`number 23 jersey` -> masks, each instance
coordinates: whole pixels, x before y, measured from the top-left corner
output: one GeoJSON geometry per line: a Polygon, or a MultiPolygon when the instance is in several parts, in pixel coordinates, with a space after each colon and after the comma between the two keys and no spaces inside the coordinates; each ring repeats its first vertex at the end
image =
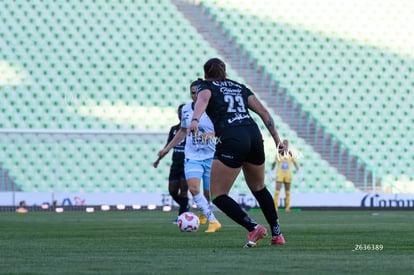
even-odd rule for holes
{"type": "Polygon", "coordinates": [[[244,85],[229,79],[226,79],[222,81],[204,81],[198,86],[197,93],[203,90],[207,89],[211,91],[211,96],[206,112],[212,121],[217,135],[224,129],[231,127],[250,125],[255,123],[249,113],[247,100],[250,95],[253,95],[252,91],[244,85]]]}

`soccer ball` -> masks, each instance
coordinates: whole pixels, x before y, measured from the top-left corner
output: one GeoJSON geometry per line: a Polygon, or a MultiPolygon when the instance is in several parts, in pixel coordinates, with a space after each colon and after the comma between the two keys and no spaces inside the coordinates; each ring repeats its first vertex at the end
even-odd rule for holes
{"type": "Polygon", "coordinates": [[[178,227],[180,231],[185,232],[196,232],[198,229],[200,222],[198,216],[191,212],[184,212],[178,217],[177,222],[178,227]]]}

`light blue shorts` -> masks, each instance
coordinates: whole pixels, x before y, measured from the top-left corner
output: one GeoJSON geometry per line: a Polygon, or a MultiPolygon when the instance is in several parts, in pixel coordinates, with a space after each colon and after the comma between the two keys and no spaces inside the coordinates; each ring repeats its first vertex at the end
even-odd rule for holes
{"type": "Polygon", "coordinates": [[[213,158],[209,158],[211,159],[201,160],[194,160],[186,159],[184,164],[185,174],[186,179],[193,178],[197,178],[202,179],[203,185],[203,189],[206,190],[210,190],[210,174],[213,158]]]}

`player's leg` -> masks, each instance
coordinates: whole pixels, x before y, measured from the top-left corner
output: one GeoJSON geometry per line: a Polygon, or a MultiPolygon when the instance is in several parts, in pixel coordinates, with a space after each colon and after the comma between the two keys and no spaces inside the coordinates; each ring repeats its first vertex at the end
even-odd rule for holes
{"type": "MultiPolygon", "coordinates": [[[[240,206],[235,200],[228,195],[240,171],[246,156],[250,151],[250,128],[236,127],[227,131],[223,131],[221,137],[220,142],[216,146],[215,160],[213,162],[211,173],[211,193],[214,204],[223,212],[234,221],[244,227],[248,232],[248,241],[245,247],[252,247],[267,234],[267,229],[256,223],[240,206]]],[[[264,151],[263,153],[263,163],[264,161],[264,151]]],[[[255,131],[259,131],[258,127],[255,131]]]]}
{"type": "MultiPolygon", "coordinates": [[[[175,202],[179,205],[179,209],[178,214],[179,216],[182,212],[181,211],[181,204],[183,203],[180,196],[179,195],[178,190],[179,192],[179,180],[173,179],[170,173],[170,178],[168,188],[169,193],[175,202]]],[[[177,220],[177,218],[172,222],[175,224],[177,220]]]]}
{"type": "Polygon", "coordinates": [[[179,187],[179,181],[175,180],[170,180],[169,182],[168,189],[169,193],[173,199],[178,205],[179,203],[179,193],[178,195],[179,187]]]}
{"type": "Polygon", "coordinates": [[[210,222],[217,222],[215,217],[211,210],[208,202],[203,193],[200,189],[201,181],[204,171],[203,163],[199,161],[192,160],[188,160],[185,164],[185,172],[188,186],[189,190],[193,197],[194,201],[201,212],[210,222]]]}
{"type": "Polygon", "coordinates": [[[203,193],[208,202],[212,201],[211,200],[211,197],[210,190],[205,188],[203,188],[203,193]]]}
{"type": "Polygon", "coordinates": [[[206,217],[209,222],[217,222],[217,220],[210,208],[209,204],[203,193],[200,189],[200,184],[201,180],[202,179],[193,177],[188,179],[187,180],[190,192],[193,196],[193,199],[201,213],[206,217]]]}
{"type": "MultiPolygon", "coordinates": [[[[203,179],[203,192],[205,198],[206,198],[211,210],[211,204],[210,206],[211,198],[210,192],[209,188],[206,188],[205,186],[205,182],[203,179]]],[[[205,224],[207,223],[208,219],[201,211],[198,216],[200,221],[200,224],[205,224]]]]}
{"type": "Polygon", "coordinates": [[[250,231],[253,230],[257,223],[253,223],[249,221],[247,214],[242,210],[238,203],[231,198],[228,194],[236,178],[240,171],[240,168],[231,168],[225,165],[219,160],[215,159],[213,162],[210,177],[211,177],[210,190],[212,198],[213,203],[223,212],[233,220],[237,223],[241,225],[250,231]]]}
{"type": "Polygon", "coordinates": [[[213,159],[212,158],[210,159],[204,160],[204,164],[203,165],[204,171],[202,176],[203,178],[203,192],[205,197],[210,204],[211,199],[210,188],[210,179],[211,167],[213,159]]]}
{"type": "Polygon", "coordinates": [[[285,242],[279,226],[278,216],[273,197],[266,187],[264,182],[265,178],[265,157],[263,141],[260,131],[259,132],[258,128],[254,131],[250,131],[249,133],[251,137],[250,149],[249,153],[246,157],[246,160],[243,164],[243,171],[247,184],[258,203],[270,227],[272,236],[271,244],[284,244],[285,242]]]}
{"type": "Polygon", "coordinates": [[[186,211],[188,203],[188,200],[187,195],[188,189],[185,178],[184,172],[184,168],[181,166],[176,166],[172,165],[170,169],[169,180],[169,185],[168,187],[169,193],[173,199],[179,206],[179,214],[180,214],[186,211]]]}
{"type": "Polygon", "coordinates": [[[291,183],[289,182],[285,182],[284,186],[285,188],[285,208],[286,212],[290,212],[290,200],[291,198],[290,193],[290,189],[291,183]]]}
{"type": "Polygon", "coordinates": [[[276,211],[278,210],[279,200],[280,192],[282,184],[282,182],[278,181],[276,181],[276,187],[274,195],[274,202],[276,211]]]}
{"type": "Polygon", "coordinates": [[[202,176],[203,180],[203,186],[204,194],[208,193],[208,197],[206,196],[209,206],[209,215],[207,218],[209,222],[209,224],[208,229],[204,232],[210,233],[215,232],[221,229],[221,225],[216,218],[212,210],[211,210],[209,198],[210,198],[210,180],[211,168],[213,160],[212,158],[203,161],[203,165],[204,171],[202,176]]]}
{"type": "Polygon", "coordinates": [[[243,165],[243,170],[245,177],[247,183],[253,194],[258,202],[261,209],[270,227],[272,236],[271,244],[283,245],[285,241],[280,229],[278,217],[274,202],[270,193],[264,184],[264,165],[257,166],[257,165],[247,163],[243,165]]]}
{"type": "Polygon", "coordinates": [[[263,213],[267,221],[270,226],[272,232],[272,236],[277,236],[281,235],[281,233],[278,221],[278,217],[277,213],[272,196],[264,184],[264,164],[260,165],[245,163],[243,166],[243,170],[246,181],[250,189],[258,202],[263,213]]]}
{"type": "Polygon", "coordinates": [[[179,211],[181,210],[181,206],[182,202],[181,198],[179,194],[179,181],[177,180],[170,180],[169,183],[168,187],[169,193],[175,202],[179,205],[180,209],[179,208],[178,214],[180,214],[183,212],[179,211]]]}
{"type": "Polygon", "coordinates": [[[242,226],[248,231],[248,242],[244,247],[251,247],[256,245],[267,233],[265,228],[257,223],[250,217],[248,215],[233,198],[231,198],[228,194],[236,178],[240,172],[241,168],[233,168],[225,165],[219,160],[215,159],[213,162],[211,176],[211,188],[210,188],[214,204],[231,219],[242,226]]]}
{"type": "Polygon", "coordinates": [[[178,197],[179,187],[180,176],[179,174],[180,170],[178,166],[174,165],[170,166],[169,177],[168,189],[169,193],[173,199],[178,205],[179,203],[179,195],[178,197]]]}
{"type": "Polygon", "coordinates": [[[183,177],[178,183],[179,189],[179,201],[180,199],[179,206],[179,214],[189,211],[188,198],[188,186],[186,181],[183,177]]]}

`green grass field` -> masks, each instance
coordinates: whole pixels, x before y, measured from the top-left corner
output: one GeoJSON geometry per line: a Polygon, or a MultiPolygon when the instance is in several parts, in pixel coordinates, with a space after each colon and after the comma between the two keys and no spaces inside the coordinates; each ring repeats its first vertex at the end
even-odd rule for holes
{"type": "MultiPolygon", "coordinates": [[[[246,240],[246,231],[218,211],[217,216],[223,224],[222,231],[212,234],[204,233],[205,224],[195,233],[181,233],[171,222],[177,212],[144,211],[134,212],[102,212],[90,213],[73,211],[61,213],[47,212],[35,212],[24,214],[6,212],[0,213],[0,274],[7,274],[240,274],[412,274],[414,267],[414,216],[412,211],[308,211],[289,213],[280,213],[281,224],[287,243],[284,247],[268,246],[270,238],[266,237],[256,248],[243,250],[242,246],[246,240]]],[[[251,216],[259,222],[264,223],[261,212],[251,212],[251,216]]]]}

